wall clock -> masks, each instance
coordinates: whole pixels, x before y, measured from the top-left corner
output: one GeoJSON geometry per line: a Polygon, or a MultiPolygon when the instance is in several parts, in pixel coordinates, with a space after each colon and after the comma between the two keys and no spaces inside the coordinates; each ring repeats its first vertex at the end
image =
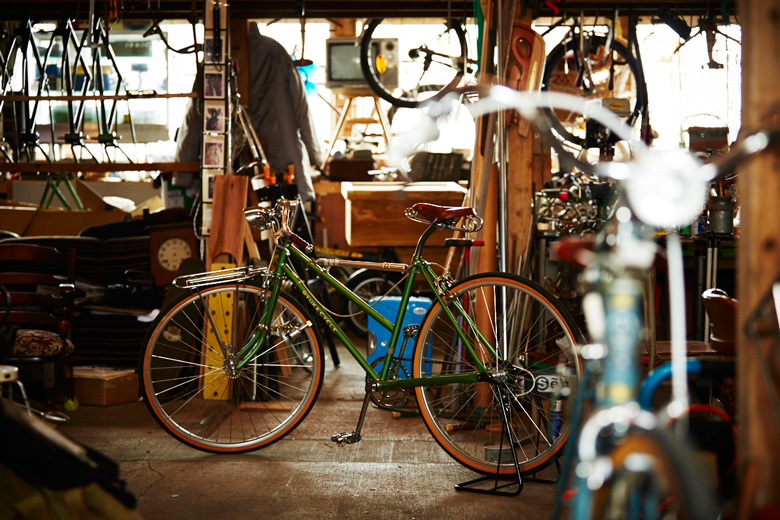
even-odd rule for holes
{"type": "Polygon", "coordinates": [[[155,284],[159,286],[169,286],[177,274],[182,262],[189,258],[199,258],[198,242],[190,222],[173,224],[155,225],[147,227],[150,234],[150,252],[151,270],[155,280],[155,284]]]}

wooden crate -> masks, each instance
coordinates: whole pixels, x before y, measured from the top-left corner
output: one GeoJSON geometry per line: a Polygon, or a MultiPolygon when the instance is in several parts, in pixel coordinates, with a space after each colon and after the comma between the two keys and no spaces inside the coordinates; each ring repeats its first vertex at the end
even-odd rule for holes
{"type": "MultiPolygon", "coordinates": [[[[424,224],[413,222],[404,216],[404,211],[418,202],[424,202],[446,206],[462,206],[466,189],[456,182],[418,182],[409,184],[388,182],[370,182],[362,183],[342,182],[342,193],[345,200],[345,231],[348,245],[359,247],[392,246],[414,246],[425,228],[424,224]]],[[[429,245],[444,245],[445,239],[453,233],[441,231],[435,234],[428,241],[429,245]]]]}

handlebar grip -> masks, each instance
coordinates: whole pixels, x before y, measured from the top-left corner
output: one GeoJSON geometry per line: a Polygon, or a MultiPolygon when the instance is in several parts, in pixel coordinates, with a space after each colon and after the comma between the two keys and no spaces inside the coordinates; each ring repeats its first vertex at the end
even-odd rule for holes
{"type": "Polygon", "coordinates": [[[307,253],[310,253],[314,251],[314,246],[298,235],[292,232],[289,232],[288,235],[291,240],[293,244],[302,249],[307,253]]]}
{"type": "Polygon", "coordinates": [[[452,237],[445,239],[445,246],[456,247],[479,247],[484,246],[484,240],[475,240],[467,238],[458,238],[452,237]]]}

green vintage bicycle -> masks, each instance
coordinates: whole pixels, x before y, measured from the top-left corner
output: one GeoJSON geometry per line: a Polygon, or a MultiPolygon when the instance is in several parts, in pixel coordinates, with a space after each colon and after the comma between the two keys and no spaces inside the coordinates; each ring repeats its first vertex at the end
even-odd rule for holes
{"type": "Polygon", "coordinates": [[[332,435],[333,442],[347,444],[360,441],[363,419],[371,401],[384,408],[415,406],[440,447],[460,463],[479,473],[501,475],[537,471],[554,461],[569,433],[567,400],[582,371],[576,347],[583,338],[570,313],[552,295],[532,281],[504,273],[482,273],[456,281],[422,258],[425,241],[438,230],[478,231],[483,223],[472,208],[417,204],[405,212],[410,219],[426,224],[410,263],[349,262],[351,267],[400,271],[405,276],[398,315],[393,323],[327,272],[345,260],[309,258],[312,246],[290,230],[299,202],[282,199],[272,208],[255,207],[244,210],[251,227],[273,231],[275,250],[267,268],[245,267],[180,277],[174,283],[189,292],[162,310],[149,329],[141,364],[143,395],[154,417],[174,438],[201,450],[220,453],[256,450],[283,438],[306,418],[323,386],[324,360],[320,327],[313,326],[315,312],[366,372],[366,394],[356,430],[332,435]],[[392,333],[386,355],[371,364],[302,279],[294,266],[303,266],[392,333]],[[403,313],[417,283],[425,285],[435,296],[420,325],[403,326],[403,313]],[[411,361],[411,373],[402,367],[411,361]]]}

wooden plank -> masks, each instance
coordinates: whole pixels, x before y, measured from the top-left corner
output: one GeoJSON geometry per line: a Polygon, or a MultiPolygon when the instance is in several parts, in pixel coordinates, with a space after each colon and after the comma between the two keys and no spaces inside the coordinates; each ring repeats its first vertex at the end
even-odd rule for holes
{"type": "MultiPolygon", "coordinates": [[[[519,270],[519,257],[525,255],[533,220],[532,205],[535,188],[541,187],[537,180],[545,173],[537,168],[546,166],[533,154],[538,145],[538,137],[536,142],[528,121],[519,117],[514,111],[507,114],[507,156],[508,154],[506,197],[512,203],[507,205],[507,253],[506,266],[511,273],[519,270]]],[[[508,60],[503,83],[517,90],[538,90],[545,58],[545,44],[543,38],[531,28],[530,13],[523,14],[522,4],[518,3],[510,39],[508,60]]]]}
{"type": "Polygon", "coordinates": [[[54,101],[58,102],[65,101],[80,101],[123,100],[150,99],[156,99],[189,98],[197,97],[197,94],[192,92],[180,93],[158,93],[155,91],[132,91],[122,94],[103,94],[99,95],[95,94],[77,95],[24,95],[18,94],[0,95],[0,102],[5,101],[45,101],[50,102],[54,101]]]}
{"type": "MultiPolygon", "coordinates": [[[[203,399],[226,400],[229,396],[229,386],[223,372],[224,357],[220,345],[220,341],[226,345],[233,345],[233,312],[211,312],[211,319],[204,317],[204,335],[206,339],[202,354],[203,376],[203,399]]],[[[207,296],[208,309],[219,310],[233,308],[233,294],[221,292],[207,296]]],[[[232,264],[224,264],[214,263],[210,265],[211,270],[229,269],[236,266],[232,264]]]]}
{"type": "MultiPolygon", "coordinates": [[[[494,158],[493,140],[495,128],[495,119],[492,114],[479,117],[476,122],[475,142],[474,151],[472,155],[472,167],[469,185],[469,203],[481,216],[486,203],[484,195],[487,183],[485,179],[489,174],[489,170],[494,158]]],[[[493,2],[489,0],[479,0],[483,14],[483,38],[480,53],[480,68],[478,76],[479,85],[490,85],[493,81],[493,61],[495,16],[493,16],[493,2]]]]}
{"type": "MultiPolygon", "coordinates": [[[[738,330],[740,334],[737,355],[738,415],[740,420],[739,459],[741,518],[754,517],[751,513],[765,506],[780,507],[780,434],[767,417],[769,408],[768,392],[778,393],[777,378],[769,389],[763,386],[759,372],[762,361],[754,357],[750,341],[745,332],[746,321],[777,276],[780,258],[780,207],[775,200],[780,188],[780,177],[776,167],[780,154],[776,150],[754,159],[741,168],[738,183],[741,202],[740,250],[738,257],[738,280],[745,281],[738,286],[738,330]]],[[[770,122],[763,119],[768,112],[776,110],[776,104],[780,96],[780,69],[767,65],[776,62],[777,50],[780,46],[780,0],[747,0],[739,4],[742,27],[742,64],[743,68],[742,95],[742,128],[754,128],[770,122]]]]}
{"type": "Polygon", "coordinates": [[[245,220],[243,212],[247,200],[248,178],[243,176],[231,175],[221,175],[215,177],[213,198],[211,234],[207,254],[207,265],[218,259],[219,255],[228,254],[236,265],[242,265],[244,242],[244,224],[245,220]]]}
{"type": "MultiPolygon", "coordinates": [[[[207,249],[206,265],[212,270],[228,269],[242,265],[243,258],[245,227],[246,222],[243,212],[247,199],[248,177],[232,175],[215,176],[213,198],[211,234],[207,249]]],[[[223,400],[229,398],[229,390],[222,377],[221,370],[223,358],[216,335],[228,344],[232,344],[234,312],[224,313],[216,312],[211,315],[214,325],[208,318],[204,322],[206,341],[203,354],[203,363],[205,367],[203,397],[207,399],[223,400]]],[[[209,296],[209,309],[234,309],[233,296],[224,292],[209,296]]]]}

